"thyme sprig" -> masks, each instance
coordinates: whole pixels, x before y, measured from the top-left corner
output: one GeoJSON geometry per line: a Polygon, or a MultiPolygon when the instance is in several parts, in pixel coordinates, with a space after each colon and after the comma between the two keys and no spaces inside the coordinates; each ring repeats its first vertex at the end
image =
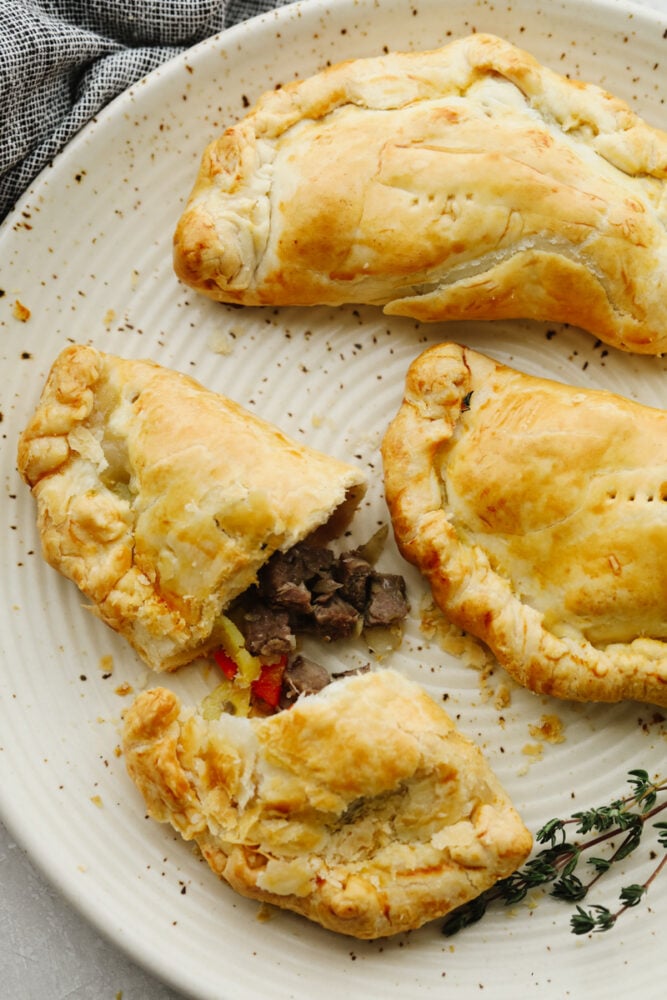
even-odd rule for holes
{"type": "Polygon", "coordinates": [[[601,904],[592,904],[585,910],[580,904],[604,874],[638,848],[647,826],[654,817],[667,807],[667,801],[658,802],[659,797],[667,791],[667,779],[651,780],[646,770],[634,769],[627,773],[632,793],[605,805],[574,813],[567,819],[551,819],[540,828],[535,836],[536,843],[546,845],[519,870],[496,884],[473,900],[449,914],[443,926],[443,934],[450,936],[481,919],[492,902],[499,900],[507,906],[520,902],[535,888],[551,883],[550,896],[577,905],[569,923],[572,933],[579,935],[610,930],[625,911],[639,904],[656,878],[667,864],[667,821],[650,823],[657,832],[657,844],[664,850],[662,857],[644,882],[623,887],[619,896],[620,907],[613,911],[601,904]],[[591,877],[581,877],[577,871],[585,853],[591,877]],[[611,849],[607,856],[588,853],[605,844],[611,849]],[[586,838],[582,840],[567,839],[571,827],[574,834],[586,838]]]}

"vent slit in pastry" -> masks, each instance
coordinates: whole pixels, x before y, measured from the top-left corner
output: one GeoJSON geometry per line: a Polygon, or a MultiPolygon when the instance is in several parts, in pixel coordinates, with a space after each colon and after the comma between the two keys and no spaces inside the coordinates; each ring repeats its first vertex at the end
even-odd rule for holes
{"type": "Polygon", "coordinates": [[[464,347],[444,343],[425,352],[410,366],[403,403],[387,431],[382,446],[387,500],[399,548],[424,574],[441,609],[452,622],[487,643],[511,676],[534,691],[577,700],[606,701],[633,699],[667,705],[667,508],[664,502],[667,473],[667,413],[603,391],[579,389],[520,373],[464,347]]]}
{"type": "Polygon", "coordinates": [[[128,640],[149,665],[158,670],[171,670],[216,647],[220,612],[256,581],[258,571],[278,549],[284,551],[307,538],[336,537],[348,523],[365,490],[366,478],[361,470],[292,441],[274,427],[189,378],[148,361],[127,360],[79,345],[67,348],[56,358],[35,413],[19,440],[17,467],[35,496],[42,549],[48,562],[76,583],[91,602],[91,610],[128,640]]]}
{"type": "Polygon", "coordinates": [[[196,842],[213,871],[245,896],[300,913],[331,930],[369,940],[417,928],[459,906],[520,866],[531,849],[531,836],[478,748],[458,732],[449,717],[420,687],[388,669],[335,681],[320,693],[300,700],[290,709],[264,719],[246,719],[225,715],[209,721],[199,711],[183,707],[174,693],[160,688],[141,693],[124,716],[123,749],[128,771],[143,796],[150,817],[173,826],[187,840],[196,842]]]}
{"type": "Polygon", "coordinates": [[[569,81],[502,39],[479,33],[429,52],[401,53],[349,61],[264,95],[250,113],[207,147],[187,205],[174,234],[174,267],[181,280],[217,300],[250,305],[298,305],[367,303],[424,321],[524,318],[569,322],[624,350],[658,355],[667,349],[667,230],[667,135],[640,119],[625,103],[593,85],[569,81]]]}

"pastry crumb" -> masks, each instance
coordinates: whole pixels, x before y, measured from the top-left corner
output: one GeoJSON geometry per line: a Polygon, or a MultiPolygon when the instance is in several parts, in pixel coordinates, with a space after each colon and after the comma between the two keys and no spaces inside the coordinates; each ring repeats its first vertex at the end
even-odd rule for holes
{"type": "Polygon", "coordinates": [[[103,803],[102,799],[100,795],[95,795],[90,798],[91,803],[98,808],[103,808],[103,803]]]}
{"type": "Polygon", "coordinates": [[[442,612],[429,596],[425,596],[420,607],[420,623],[422,631],[428,639],[436,641],[443,651],[461,660],[466,667],[470,667],[478,671],[480,692],[484,702],[493,701],[494,708],[500,712],[509,707],[511,703],[511,688],[507,682],[503,681],[494,686],[491,682],[498,664],[490,650],[480,641],[447,620],[442,612]]]}
{"type": "Polygon", "coordinates": [[[565,741],[565,737],[563,723],[555,714],[541,715],[540,723],[535,725],[529,725],[529,732],[533,738],[553,744],[561,743],[565,741]]]}
{"type": "Polygon", "coordinates": [[[214,353],[225,356],[229,355],[233,352],[234,341],[227,331],[217,330],[212,332],[208,339],[207,345],[214,353]]]}
{"type": "Polygon", "coordinates": [[[133,687],[128,682],[124,682],[115,688],[115,692],[118,696],[123,697],[133,693],[133,687]]]}
{"type": "Polygon", "coordinates": [[[447,620],[439,609],[427,595],[424,599],[420,608],[420,623],[422,631],[428,639],[434,639],[444,651],[462,659],[465,664],[479,670],[488,670],[495,665],[495,660],[489,651],[476,639],[447,620]]]}
{"type": "Polygon", "coordinates": [[[496,690],[494,702],[494,707],[499,711],[510,706],[511,702],[511,692],[507,684],[501,683],[496,690]]]}
{"type": "Polygon", "coordinates": [[[106,328],[108,328],[112,326],[116,320],[117,314],[113,308],[108,309],[103,318],[103,323],[106,328]]]}
{"type": "Polygon", "coordinates": [[[21,322],[27,322],[31,316],[31,310],[20,301],[21,300],[16,299],[13,306],[12,311],[14,318],[21,322]]]}
{"type": "Polygon", "coordinates": [[[542,758],[544,748],[542,743],[538,743],[534,744],[525,744],[523,747],[521,752],[526,756],[531,757],[537,760],[542,758]]]}
{"type": "Polygon", "coordinates": [[[259,908],[257,912],[256,918],[258,922],[264,923],[268,922],[272,919],[273,913],[272,909],[266,904],[262,903],[259,908]]]}
{"type": "Polygon", "coordinates": [[[108,674],[112,673],[114,668],[113,658],[109,653],[100,657],[99,666],[103,673],[108,674]]]}

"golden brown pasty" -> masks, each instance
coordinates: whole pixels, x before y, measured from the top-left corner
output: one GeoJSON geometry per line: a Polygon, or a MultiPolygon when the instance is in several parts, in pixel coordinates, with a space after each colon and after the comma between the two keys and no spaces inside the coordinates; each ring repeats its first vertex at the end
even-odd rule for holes
{"type": "Polygon", "coordinates": [[[377,304],[390,314],[411,316],[423,321],[517,318],[570,322],[623,350],[654,354],[667,350],[667,135],[643,122],[626,104],[592,85],[573,82],[540,65],[531,55],[496,37],[477,33],[436,51],[401,53],[346,62],[262,96],[255,109],[206,148],[196,183],[174,236],[175,273],[185,282],[217,300],[250,305],[377,304]]]}
{"type": "Polygon", "coordinates": [[[478,748],[457,732],[449,717],[420,687],[389,670],[356,675],[334,682],[318,694],[300,699],[293,708],[269,717],[249,719],[223,714],[219,720],[206,721],[198,711],[183,708],[175,694],[161,687],[142,693],[126,713],[123,744],[127,767],[153,818],[169,822],[187,840],[195,840],[212,869],[241,894],[300,913],[332,930],[362,938],[376,938],[415,928],[467,901],[517,868],[531,850],[531,837],[478,748]]]}
{"type": "Polygon", "coordinates": [[[254,582],[257,572],[275,550],[287,549],[326,524],[333,533],[342,529],[363,494],[366,480],[362,470],[300,445],[232,401],[206,389],[192,379],[146,360],[125,360],[82,345],[66,348],[54,363],[35,414],[21,436],[18,449],[18,469],[36,497],[39,531],[46,560],[80,587],[96,615],[124,636],[151,667],[167,671],[193,659],[217,644],[216,624],[222,609],[254,582]]]}
{"type": "Polygon", "coordinates": [[[382,443],[387,498],[399,549],[427,577],[438,605],[452,622],[486,642],[512,677],[534,691],[570,699],[596,701],[635,699],[667,705],[667,414],[608,392],[575,388],[521,373],[465,348],[447,343],[426,351],[410,366],[403,402],[382,443]]]}

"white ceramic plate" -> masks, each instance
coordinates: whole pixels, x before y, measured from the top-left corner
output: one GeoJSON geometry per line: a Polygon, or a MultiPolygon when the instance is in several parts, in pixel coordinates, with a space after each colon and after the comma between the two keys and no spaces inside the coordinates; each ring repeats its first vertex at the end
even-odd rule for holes
{"type": "MultiPolygon", "coordinates": [[[[155,682],[121,640],[82,610],[79,594],[40,559],[32,499],[14,471],[16,439],[37,399],[51,361],[68,341],[88,341],[115,354],[149,357],[192,374],[315,446],[369,466],[375,483],[354,529],[360,541],[386,516],[380,484],[379,438],[400,400],[406,366],[427,344],[457,338],[522,368],[580,385],[608,387],[651,404],[665,405],[665,361],[632,357],[602,348],[580,331],[524,323],[422,328],[409,321],[387,319],[374,309],[238,310],[210,303],[180,286],[171,272],[170,238],[205,144],[264,90],[337,60],[397,48],[431,47],[472,30],[490,30],[519,43],[558,70],[597,82],[629,100],[652,122],[667,126],[661,83],[667,43],[660,17],[611,2],[508,3],[375,0],[316,1],[278,11],[229,31],[170,63],[116,101],[74,141],[29,191],[0,234],[1,281],[2,425],[0,760],[0,804],[4,819],[44,872],[102,931],[169,983],[198,998],[397,997],[605,997],[614,992],[657,997],[661,921],[667,915],[667,880],[654,884],[647,902],[626,915],[613,932],[580,939],[568,933],[569,909],[548,897],[510,911],[497,909],[463,935],[446,940],[437,923],[404,937],[370,945],[335,936],[281,911],[261,923],[257,905],[236,896],[168,829],[145,819],[143,806],[117,754],[123,683],[136,690],[155,682]],[[26,323],[14,317],[17,300],[32,313],[26,323]]],[[[420,635],[417,611],[423,587],[414,573],[407,572],[415,614],[395,664],[439,697],[448,692],[448,707],[465,733],[480,742],[529,826],[621,794],[629,767],[662,770],[666,726],[653,708],[636,704],[585,707],[553,702],[514,689],[510,707],[495,708],[499,671],[488,680],[420,635]],[[542,742],[542,757],[524,752],[541,741],[529,729],[551,712],[564,723],[564,743],[542,742]]],[[[200,698],[216,680],[196,667],[168,680],[189,702],[200,698]]],[[[647,855],[629,860],[622,881],[641,881],[649,871],[647,855]]],[[[614,880],[590,901],[614,906],[614,880]]],[[[407,569],[389,547],[384,567],[407,569]]]]}

